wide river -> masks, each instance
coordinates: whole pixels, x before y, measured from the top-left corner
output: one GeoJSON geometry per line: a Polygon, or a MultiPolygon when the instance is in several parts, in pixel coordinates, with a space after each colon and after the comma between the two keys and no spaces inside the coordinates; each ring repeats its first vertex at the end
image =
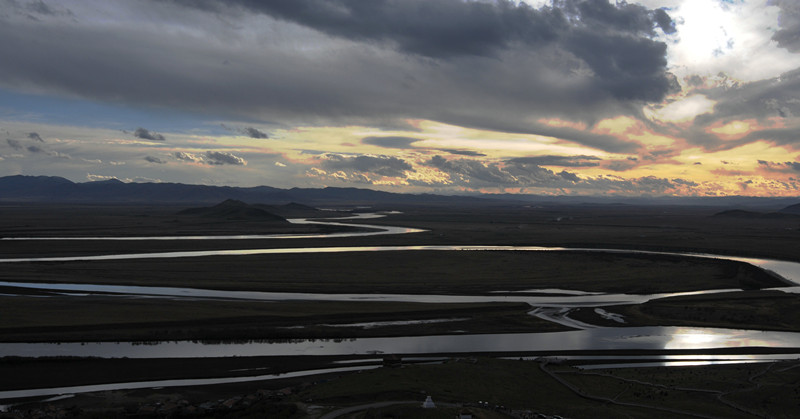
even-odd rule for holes
{"type": "MultiPolygon", "coordinates": [[[[84,356],[111,358],[172,358],[249,356],[370,355],[388,353],[412,356],[447,353],[486,353],[591,350],[596,351],[645,350],[671,351],[676,350],[739,349],[736,355],[708,357],[693,356],[690,361],[703,363],[763,361],[800,358],[800,333],[712,328],[678,327],[598,327],[570,320],[566,314],[572,307],[591,306],[614,319],[613,305],[642,303],[651,299],[677,295],[720,292],[725,290],[707,290],[688,293],[646,295],[589,293],[560,290],[528,290],[524,293],[496,292],[484,296],[464,295],[339,294],[249,292],[209,290],[192,288],[118,286],[99,284],[73,284],[0,282],[0,286],[54,290],[77,297],[82,293],[104,292],[126,297],[137,296],[181,298],[219,298],[279,301],[287,300],[457,302],[511,301],[529,303],[532,308],[531,314],[580,329],[567,332],[502,334],[456,334],[429,336],[323,340],[261,341],[241,343],[207,343],[186,341],[139,344],[130,342],[36,343],[0,343],[0,356],[84,356]],[[765,348],[781,349],[781,355],[758,355],[765,348]]],[[[519,246],[413,246],[335,247],[223,250],[0,259],[0,264],[26,262],[168,258],[293,253],[405,251],[586,251],[663,254],[724,259],[746,262],[776,273],[795,285],[779,289],[788,292],[800,292],[800,263],[716,255],[648,252],[613,249],[578,249],[519,246]]],[[[91,237],[5,238],[1,240],[228,240],[345,237],[384,234],[405,234],[423,231],[417,229],[325,222],[329,224],[374,228],[374,231],[325,235],[170,236],[166,237],[91,237]]],[[[681,365],[689,360],[680,357],[667,355],[659,357],[659,365],[681,365]]],[[[115,388],[136,388],[143,383],[117,383],[115,388]]],[[[20,397],[21,392],[0,392],[0,398],[20,397]]],[[[459,319],[441,319],[440,322],[451,322],[456,333],[459,319]]],[[[39,390],[34,394],[59,394],[60,389],[51,389],[50,393],[39,390]]],[[[318,221],[291,220],[297,223],[322,223],[318,221]]],[[[371,218],[377,215],[360,215],[355,218],[371,218]]],[[[597,360],[603,356],[588,357],[597,360]]]]}

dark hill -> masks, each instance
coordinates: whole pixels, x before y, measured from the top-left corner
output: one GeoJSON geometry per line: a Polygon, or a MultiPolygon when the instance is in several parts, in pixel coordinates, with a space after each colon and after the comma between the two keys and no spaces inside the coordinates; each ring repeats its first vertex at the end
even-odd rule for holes
{"type": "Polygon", "coordinates": [[[789,206],[782,209],[777,212],[782,213],[800,215],[800,204],[796,204],[789,206]]]}
{"type": "Polygon", "coordinates": [[[238,200],[228,199],[221,203],[211,207],[193,208],[180,211],[178,215],[196,216],[210,218],[247,220],[252,220],[289,223],[286,219],[265,210],[238,200]]]}
{"type": "Polygon", "coordinates": [[[341,216],[341,214],[327,210],[321,210],[314,207],[293,202],[283,205],[268,205],[260,204],[255,206],[268,212],[279,215],[285,218],[303,218],[341,216]]]}
{"type": "Polygon", "coordinates": [[[715,214],[714,213],[714,217],[742,218],[761,218],[765,215],[762,213],[736,209],[734,210],[728,210],[719,212],[715,214]]]}
{"type": "Polygon", "coordinates": [[[300,211],[317,211],[317,209],[313,207],[293,202],[290,203],[282,206],[283,208],[287,210],[300,211]]]}
{"type": "Polygon", "coordinates": [[[766,213],[750,211],[736,209],[734,210],[727,210],[714,214],[714,217],[740,218],[745,219],[793,219],[800,216],[800,212],[796,213],[782,212],[772,212],[766,213]]]}
{"type": "Polygon", "coordinates": [[[59,177],[29,176],[16,176],[0,177],[0,202],[24,202],[114,204],[152,203],[167,204],[206,204],[217,203],[227,199],[233,199],[245,202],[257,202],[270,205],[285,205],[294,202],[304,202],[314,205],[361,205],[434,204],[488,205],[496,205],[502,201],[464,196],[423,195],[384,192],[366,189],[346,188],[293,188],[289,190],[266,186],[250,187],[240,187],[197,185],[174,183],[126,183],[117,180],[77,183],[59,177]]]}

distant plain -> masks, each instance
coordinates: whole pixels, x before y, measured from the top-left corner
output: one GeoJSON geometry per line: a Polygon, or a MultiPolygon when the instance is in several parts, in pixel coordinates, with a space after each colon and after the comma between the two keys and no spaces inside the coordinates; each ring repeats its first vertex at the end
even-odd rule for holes
{"type": "MultiPolygon", "coordinates": [[[[402,252],[221,256],[178,259],[144,259],[117,261],[28,262],[3,264],[0,281],[183,287],[228,290],[332,293],[455,294],[485,295],[492,292],[549,289],[641,294],[716,289],[740,289],[744,291],[702,296],[673,297],[620,308],[630,326],[655,325],[751,328],[800,332],[800,297],[761,289],[787,285],[783,280],[743,262],[674,256],[591,252],[406,251],[402,252]]],[[[38,240],[28,241],[0,240],[0,254],[5,258],[257,248],[302,247],[435,245],[494,245],[543,246],[706,253],[800,261],[800,217],[744,219],[717,215],[719,208],[609,205],[370,208],[400,212],[360,222],[425,229],[422,233],[347,238],[147,241],[38,240]]],[[[130,299],[99,293],[83,298],[44,291],[8,287],[0,290],[0,300],[0,341],[11,342],[226,339],[317,338],[451,334],[452,325],[433,323],[367,329],[356,327],[325,327],[320,324],[459,318],[459,333],[549,332],[568,328],[528,315],[529,306],[518,303],[413,303],[196,300],[130,299]]],[[[331,233],[348,228],[288,223],[244,211],[200,215],[181,213],[187,207],[0,205],[0,237],[64,237],[331,233]]],[[[333,218],[348,214],[297,207],[271,207],[270,212],[286,218],[317,217],[333,218]]],[[[40,364],[6,360],[0,364],[32,379],[45,373],[40,364]]],[[[64,374],[59,386],[101,381],[108,378],[64,374]]],[[[574,313],[579,320],[601,325],[608,321],[587,308],[574,313]]],[[[19,383],[0,379],[0,388],[10,389],[19,383]]],[[[233,360],[217,359],[208,365],[226,365],[233,360]]],[[[274,369],[282,362],[260,361],[274,369]]]]}

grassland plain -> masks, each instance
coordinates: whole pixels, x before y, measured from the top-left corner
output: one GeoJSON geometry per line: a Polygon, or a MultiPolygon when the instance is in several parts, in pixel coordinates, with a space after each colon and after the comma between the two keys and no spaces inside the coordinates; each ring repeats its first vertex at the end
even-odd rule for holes
{"type": "MultiPolygon", "coordinates": [[[[396,293],[484,294],[491,291],[554,288],[588,291],[643,293],[738,288],[751,290],[708,297],[672,298],[624,308],[631,324],[697,325],[800,331],[797,296],[756,290],[784,284],[776,278],[744,264],[706,259],[579,252],[555,253],[507,252],[431,252],[213,257],[182,260],[21,263],[2,266],[0,280],[14,282],[51,282],[173,286],[234,290],[396,293]]],[[[778,402],[764,388],[780,393],[797,391],[796,369],[789,364],[765,371],[763,365],[666,369],[640,368],[610,371],[606,374],[588,373],[568,367],[481,358],[478,363],[462,362],[368,371],[323,382],[304,380],[163,391],[116,392],[100,398],[80,397],[61,405],[79,405],[84,413],[112,399],[131,408],[178,393],[204,400],[304,382],[293,395],[280,401],[301,407],[308,399],[331,406],[432,394],[443,401],[462,403],[488,399],[487,394],[497,394],[492,403],[573,417],[659,417],[674,417],[675,412],[696,407],[699,415],[735,417],[747,411],[778,417],[796,408],[797,397],[778,402]],[[728,381],[706,380],[699,391],[671,390],[680,380],[715,376],[729,370],[735,377],[728,381]],[[734,393],[727,386],[734,379],[760,387],[741,387],[734,393]],[[631,373],[625,380],[608,377],[631,373]],[[632,384],[643,377],[648,384],[632,384]]],[[[2,257],[18,257],[239,248],[464,244],[541,245],[701,252],[799,260],[800,222],[794,219],[733,220],[713,216],[715,208],[686,208],[551,206],[539,208],[403,208],[403,213],[367,223],[424,228],[424,233],[339,239],[277,241],[259,240],[132,242],[26,242],[0,241],[2,257]]],[[[96,340],[228,339],[440,334],[448,330],[439,324],[389,327],[376,330],[320,327],[321,320],[330,323],[466,317],[459,329],[475,332],[550,331],[564,328],[529,316],[525,304],[452,304],[295,302],[187,301],[127,299],[99,294],[84,298],[7,288],[0,304],[0,341],[96,340]],[[304,329],[283,329],[302,324],[304,329]]],[[[330,227],[295,225],[242,218],[209,218],[178,215],[179,207],[0,207],[0,236],[252,234],[330,232],[330,227]]],[[[32,360],[8,358],[0,361],[1,388],[20,388],[14,377],[25,377],[29,386],[108,381],[99,371],[129,379],[155,371],[159,377],[220,376],[233,369],[266,368],[275,371],[301,361],[286,359],[214,359],[192,362],[72,359],[32,360]]],[[[376,417],[412,414],[390,407],[359,413],[352,417],[376,417]]],[[[301,409],[288,414],[294,417],[313,415],[301,409]]],[[[602,323],[588,310],[578,315],[602,323]]],[[[317,361],[305,359],[308,368],[317,361]]]]}

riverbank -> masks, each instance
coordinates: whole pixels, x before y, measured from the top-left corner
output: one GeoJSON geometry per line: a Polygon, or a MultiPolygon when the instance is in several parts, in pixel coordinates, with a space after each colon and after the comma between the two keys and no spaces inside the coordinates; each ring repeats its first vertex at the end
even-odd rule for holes
{"type": "MultiPolygon", "coordinates": [[[[145,390],[114,391],[75,396],[43,404],[31,403],[19,405],[0,417],[37,417],[36,413],[70,413],[88,417],[163,417],[186,413],[189,417],[266,415],[270,417],[315,418],[342,407],[363,405],[383,401],[419,400],[419,406],[392,405],[372,408],[367,414],[379,417],[401,413],[434,418],[452,414],[450,407],[424,412],[417,410],[426,396],[443,405],[456,405],[480,417],[506,417],[510,414],[541,414],[580,418],[601,416],[610,418],[696,415],[718,417],[780,416],[796,410],[796,393],[800,370],[798,362],[670,368],[637,368],[585,371],[565,363],[559,364],[474,357],[467,357],[432,365],[406,364],[401,367],[366,370],[359,373],[335,374],[253,383],[145,390]]],[[[187,363],[187,372],[193,368],[187,363]]]]}
{"type": "MultiPolygon", "coordinates": [[[[706,327],[744,328],[756,330],[766,330],[795,332],[800,331],[800,297],[796,294],[789,294],[779,291],[746,291],[726,293],[672,297],[649,301],[639,305],[615,307],[613,311],[622,315],[629,326],[680,325],[706,327]]],[[[612,325],[592,310],[578,309],[570,317],[595,324],[612,325]]]]}
{"type": "MultiPolygon", "coordinates": [[[[19,283],[45,281],[50,283],[135,285],[237,291],[270,291],[285,292],[314,290],[318,295],[335,295],[344,291],[365,296],[348,301],[280,301],[280,297],[259,301],[221,297],[195,297],[187,292],[154,298],[145,290],[130,296],[121,291],[95,291],[43,290],[6,285],[0,303],[16,316],[0,316],[0,342],[98,341],[148,341],[210,339],[224,340],[290,338],[329,338],[479,333],[540,332],[564,330],[563,326],[528,315],[529,305],[517,303],[444,303],[447,295],[497,295],[498,290],[515,297],[542,295],[535,290],[550,290],[556,297],[574,291],[604,293],[646,294],[741,288],[754,289],[783,286],[783,281],[749,264],[725,260],[658,255],[583,252],[479,251],[409,251],[369,253],[369,258],[358,252],[306,255],[273,255],[137,260],[6,263],[0,279],[19,283]],[[364,302],[365,297],[382,294],[441,296],[418,303],[391,301],[364,302]],[[370,323],[385,323],[379,327],[359,326],[370,323]]],[[[786,318],[788,328],[800,325],[800,316],[786,318]]],[[[736,324],[740,328],[749,328],[747,322],[736,324]]]]}

